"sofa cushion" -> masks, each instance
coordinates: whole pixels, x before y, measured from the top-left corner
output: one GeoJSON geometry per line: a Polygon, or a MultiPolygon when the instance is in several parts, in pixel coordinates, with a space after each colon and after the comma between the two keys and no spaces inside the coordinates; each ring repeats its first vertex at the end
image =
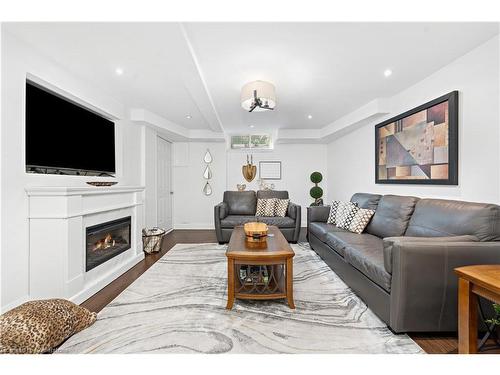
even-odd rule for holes
{"type": "Polygon", "coordinates": [[[258,190],[257,193],[257,198],[260,199],[268,199],[272,198],[283,199],[289,199],[289,196],[288,191],[268,190],[258,190]]]}
{"type": "Polygon", "coordinates": [[[381,238],[403,236],[405,233],[416,204],[419,199],[415,197],[407,196],[385,195],[380,199],[375,213],[370,223],[366,229],[366,232],[377,236],[381,238]]]}
{"type": "Polygon", "coordinates": [[[227,203],[228,207],[228,215],[255,215],[256,211],[256,207],[257,201],[256,195],[254,191],[225,191],[224,194],[223,201],[227,203]]]}
{"type": "Polygon", "coordinates": [[[382,196],[377,194],[363,193],[356,193],[352,196],[350,201],[357,204],[360,208],[373,210],[375,211],[382,196]]]}
{"type": "Polygon", "coordinates": [[[242,215],[229,215],[221,220],[221,228],[233,228],[236,226],[243,225],[249,222],[263,222],[269,225],[273,225],[277,226],[281,228],[295,228],[295,220],[289,217],[266,217],[262,216],[242,215]]]}
{"type": "Polygon", "coordinates": [[[500,206],[492,204],[436,199],[422,199],[415,205],[415,210],[410,221],[405,235],[419,237],[432,237],[466,235],[473,235],[479,238],[480,241],[500,241],[500,206]]]}
{"type": "Polygon", "coordinates": [[[359,234],[343,230],[339,231],[326,233],[326,243],[338,253],[339,255],[344,256],[346,248],[350,246],[357,247],[377,248],[382,246],[382,239],[372,235],[368,234],[359,234]]]}
{"type": "Polygon", "coordinates": [[[263,222],[269,225],[273,225],[277,226],[281,228],[294,228],[296,223],[295,224],[295,220],[287,216],[285,217],[260,217],[261,216],[257,217],[258,222],[263,222]]]}
{"type": "Polygon", "coordinates": [[[257,217],[252,215],[228,215],[223,220],[222,218],[220,222],[221,224],[221,228],[234,228],[235,226],[242,225],[249,222],[253,222],[257,221],[257,217]]]}
{"type": "Polygon", "coordinates": [[[325,242],[326,242],[326,237],[327,233],[334,232],[344,232],[346,231],[342,229],[337,227],[332,224],[330,224],[323,222],[313,222],[309,224],[309,231],[317,237],[320,241],[325,242]]]}
{"type": "MultiPolygon", "coordinates": [[[[391,285],[391,275],[384,269],[383,241],[378,237],[378,241],[371,239],[369,242],[356,244],[357,245],[351,244],[345,248],[344,259],[350,264],[357,269],[372,281],[386,291],[390,293],[391,285]]],[[[366,234],[356,236],[367,236],[366,234]]]]}

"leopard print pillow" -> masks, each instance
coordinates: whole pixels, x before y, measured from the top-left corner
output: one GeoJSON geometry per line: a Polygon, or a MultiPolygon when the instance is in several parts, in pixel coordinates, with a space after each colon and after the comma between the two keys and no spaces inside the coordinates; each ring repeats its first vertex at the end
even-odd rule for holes
{"type": "Polygon", "coordinates": [[[74,334],[90,326],[95,322],[97,314],[64,299],[48,299],[27,302],[5,313],[0,316],[0,353],[7,354],[32,354],[49,352],[74,334]]]}

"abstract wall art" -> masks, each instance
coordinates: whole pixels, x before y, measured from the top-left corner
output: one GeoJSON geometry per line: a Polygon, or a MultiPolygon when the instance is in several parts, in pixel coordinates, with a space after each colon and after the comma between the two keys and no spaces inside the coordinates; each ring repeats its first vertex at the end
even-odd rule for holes
{"type": "Polygon", "coordinates": [[[399,184],[427,184],[458,185],[458,91],[454,91],[375,126],[375,171],[376,183],[399,184]]]}

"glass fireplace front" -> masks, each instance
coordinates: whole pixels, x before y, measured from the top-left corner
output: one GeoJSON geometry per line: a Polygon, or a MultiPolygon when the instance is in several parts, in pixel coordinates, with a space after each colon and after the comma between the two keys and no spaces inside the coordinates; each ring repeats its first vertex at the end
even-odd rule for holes
{"type": "Polygon", "coordinates": [[[124,218],[103,223],[86,228],[86,271],[90,270],[123,252],[131,248],[131,216],[124,218]]]}

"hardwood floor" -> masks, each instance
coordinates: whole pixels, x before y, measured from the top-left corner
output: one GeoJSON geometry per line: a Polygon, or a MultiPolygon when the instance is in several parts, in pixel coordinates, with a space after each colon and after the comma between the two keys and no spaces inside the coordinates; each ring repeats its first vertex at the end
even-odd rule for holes
{"type": "MultiPolygon", "coordinates": [[[[84,302],[81,305],[92,311],[97,312],[101,310],[164,255],[177,243],[213,243],[217,242],[214,230],[174,230],[165,236],[162,246],[162,250],[158,253],[149,255],[142,261],[84,302]]],[[[425,352],[432,354],[456,354],[458,345],[456,334],[448,334],[416,333],[409,336],[422,347],[425,352]]],[[[302,229],[299,241],[306,241],[305,236],[305,228],[302,229]]],[[[500,349],[486,350],[484,353],[500,353],[500,349]]]]}

